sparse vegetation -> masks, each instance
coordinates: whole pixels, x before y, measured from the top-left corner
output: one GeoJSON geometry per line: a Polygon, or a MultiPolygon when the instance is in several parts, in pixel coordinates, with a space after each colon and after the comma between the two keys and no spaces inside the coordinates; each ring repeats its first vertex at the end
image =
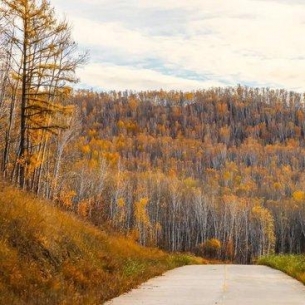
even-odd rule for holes
{"type": "Polygon", "coordinates": [[[305,285],[305,255],[271,255],[273,256],[269,256],[261,257],[258,261],[259,264],[266,265],[273,268],[280,270],[295,278],[301,282],[305,285]]]}
{"type": "Polygon", "coordinates": [[[169,255],[157,249],[140,247],[133,240],[122,237],[118,235],[112,236],[40,200],[5,184],[0,183],[0,304],[20,305],[25,304],[101,304],[106,300],[124,292],[144,281],[169,269],[186,264],[204,262],[187,255],[169,255]]]}

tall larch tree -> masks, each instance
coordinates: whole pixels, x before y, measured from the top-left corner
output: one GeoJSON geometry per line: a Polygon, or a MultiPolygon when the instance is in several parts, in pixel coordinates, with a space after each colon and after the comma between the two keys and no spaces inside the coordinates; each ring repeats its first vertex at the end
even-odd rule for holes
{"type": "Polygon", "coordinates": [[[10,42],[10,50],[6,51],[11,53],[10,70],[10,77],[18,83],[16,99],[18,110],[19,137],[15,163],[15,179],[22,188],[37,189],[41,172],[41,166],[47,152],[48,139],[66,126],[64,116],[68,114],[71,109],[66,102],[71,90],[70,85],[77,82],[75,71],[78,66],[84,62],[86,56],[77,54],[77,47],[71,36],[71,29],[66,20],[58,21],[48,0],[1,0],[0,5],[1,20],[4,26],[6,40],[10,42]]]}

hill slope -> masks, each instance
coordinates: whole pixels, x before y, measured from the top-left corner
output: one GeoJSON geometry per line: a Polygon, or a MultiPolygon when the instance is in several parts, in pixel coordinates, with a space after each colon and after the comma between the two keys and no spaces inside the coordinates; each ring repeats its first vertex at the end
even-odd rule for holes
{"type": "Polygon", "coordinates": [[[99,93],[81,91],[74,95],[74,103],[78,105],[81,122],[80,136],[68,143],[63,158],[66,162],[59,182],[66,187],[58,192],[64,205],[67,192],[72,192],[82,208],[83,202],[90,202],[91,212],[87,218],[96,223],[108,221],[120,230],[128,232],[138,229],[142,244],[155,243],[166,250],[177,251],[195,251],[199,245],[215,238],[220,241],[221,247],[217,254],[218,258],[243,263],[254,261],[260,256],[274,253],[303,253],[305,248],[305,140],[305,118],[304,95],[282,90],[256,89],[239,86],[235,88],[217,88],[189,93],[175,92],[125,92],[99,93]],[[146,227],[134,211],[141,207],[147,215],[146,227]]]}
{"type": "Polygon", "coordinates": [[[119,236],[111,236],[40,200],[0,182],[0,304],[101,304],[106,300],[127,290],[138,283],[167,269],[195,261],[191,258],[186,256],[170,256],[158,250],[142,248],[131,241],[119,236]]]}
{"type": "MultiPolygon", "coordinates": [[[[204,246],[214,239],[219,247],[214,256],[218,259],[228,260],[245,264],[256,260],[260,256],[274,253],[305,253],[305,98],[302,94],[280,90],[262,89],[237,86],[233,88],[215,88],[193,92],[158,91],[146,92],[95,92],[87,90],[76,91],[71,98],[75,110],[69,130],[62,130],[60,134],[46,137],[44,144],[33,146],[27,160],[27,188],[42,197],[52,200],[57,204],[84,217],[96,225],[107,224],[119,231],[136,236],[141,244],[147,246],[156,246],[169,251],[196,251],[203,245],[204,255],[209,255],[204,246]]],[[[0,143],[0,154],[4,164],[0,166],[4,174],[14,182],[18,182],[17,165],[13,165],[18,161],[18,120],[12,128],[9,118],[5,118],[0,138],[6,139],[11,130],[11,138],[0,143]]]]}

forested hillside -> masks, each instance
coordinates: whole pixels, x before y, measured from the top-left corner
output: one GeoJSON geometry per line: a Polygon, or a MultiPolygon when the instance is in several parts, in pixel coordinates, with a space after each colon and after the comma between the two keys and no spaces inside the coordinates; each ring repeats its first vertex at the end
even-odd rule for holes
{"type": "MultiPolygon", "coordinates": [[[[303,95],[282,90],[254,89],[239,86],[235,88],[218,88],[187,93],[158,91],[152,92],[120,92],[98,93],[86,90],[75,92],[69,100],[72,115],[66,115],[70,127],[47,133],[44,143],[40,141],[30,149],[26,167],[26,187],[44,197],[54,200],[58,205],[75,212],[98,225],[106,223],[121,232],[132,236],[144,245],[155,245],[171,251],[193,251],[197,253],[247,264],[260,255],[276,252],[287,253],[300,253],[305,251],[305,110],[303,102],[303,95]]],[[[18,164],[18,132],[12,119],[9,101],[2,104],[1,138],[10,131],[9,153],[2,141],[0,149],[3,160],[1,168],[7,179],[16,180],[16,161],[18,164]]],[[[18,105],[13,110],[18,114],[18,105]]]]}
{"type": "MultiPolygon", "coordinates": [[[[189,93],[171,92],[158,92],[97,94],[88,92],[80,92],[73,98],[81,110],[82,136],[78,143],[82,160],[87,159],[87,168],[93,168],[102,150],[102,158],[109,161],[108,170],[113,182],[108,186],[109,179],[104,179],[102,199],[107,198],[102,208],[99,201],[91,197],[90,206],[91,213],[101,209],[106,220],[110,221],[118,228],[124,231],[137,230],[142,244],[156,244],[170,250],[190,250],[212,238],[217,238],[222,245],[218,252],[220,257],[248,263],[252,258],[275,250],[279,252],[303,252],[305,239],[304,191],[304,117],[303,98],[300,94],[264,89],[253,89],[238,87],[189,93]]],[[[89,177],[77,179],[78,185],[75,189],[90,188],[89,177]]],[[[92,193],[92,189],[76,193],[77,200],[83,201],[85,193],[92,193]]],[[[91,217],[94,221],[100,221],[101,213],[93,213],[91,217]]]]}
{"type": "Polygon", "coordinates": [[[50,205],[50,203],[39,199],[32,195],[12,187],[0,180],[0,304],[18,305],[63,304],[91,305],[102,304],[107,300],[121,294],[149,278],[176,267],[187,264],[204,263],[204,260],[185,255],[170,255],[157,249],[140,247],[135,242],[120,235],[102,231],[50,205]]]}

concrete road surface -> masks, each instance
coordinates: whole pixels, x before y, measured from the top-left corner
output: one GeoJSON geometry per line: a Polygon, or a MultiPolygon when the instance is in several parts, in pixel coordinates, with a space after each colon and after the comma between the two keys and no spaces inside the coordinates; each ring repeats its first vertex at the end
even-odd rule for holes
{"type": "Polygon", "coordinates": [[[305,305],[305,286],[279,271],[263,266],[225,265],[207,265],[205,266],[187,266],[175,269],[166,273],[162,276],[152,279],[139,287],[124,295],[114,299],[105,304],[110,305],[216,305],[305,305]]]}

